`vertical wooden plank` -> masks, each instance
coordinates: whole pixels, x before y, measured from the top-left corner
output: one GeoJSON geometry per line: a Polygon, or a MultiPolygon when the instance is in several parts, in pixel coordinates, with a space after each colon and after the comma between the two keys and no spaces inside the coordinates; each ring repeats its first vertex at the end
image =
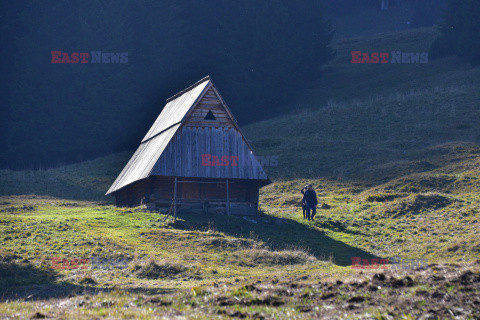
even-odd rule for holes
{"type": "Polygon", "coordinates": [[[175,177],[174,180],[174,200],[173,198],[174,206],[174,224],[176,221],[176,214],[177,210],[176,206],[177,196],[177,177],[175,177]]]}
{"type": "Polygon", "coordinates": [[[231,145],[234,151],[234,156],[238,157],[237,162],[237,166],[233,167],[232,168],[232,174],[231,176],[235,178],[242,178],[242,164],[241,166],[243,156],[241,150],[241,145],[239,145],[238,136],[236,130],[229,130],[229,145],[231,145]]]}
{"type": "Polygon", "coordinates": [[[181,175],[184,176],[191,176],[190,171],[191,170],[190,161],[191,153],[190,155],[191,149],[191,140],[190,138],[191,132],[188,128],[184,128],[185,130],[183,131],[182,140],[181,142],[183,147],[183,152],[181,170],[182,170],[181,175]]]}
{"type": "Polygon", "coordinates": [[[197,143],[198,139],[198,136],[196,135],[196,131],[192,130],[192,128],[188,129],[192,132],[192,147],[191,145],[192,151],[192,155],[191,176],[198,176],[200,172],[198,168],[200,167],[201,163],[201,157],[198,151],[197,143]]]}
{"type": "Polygon", "coordinates": [[[227,178],[226,182],[226,186],[227,198],[227,215],[230,215],[230,206],[229,189],[229,181],[227,178]]]}
{"type": "MultiPolygon", "coordinates": [[[[210,139],[210,143],[212,154],[213,155],[217,157],[221,157],[221,145],[220,141],[216,138],[218,129],[216,128],[211,128],[209,131],[210,139]]],[[[221,178],[221,174],[219,171],[223,168],[219,166],[214,165],[216,166],[213,166],[214,171],[213,172],[213,177],[217,178],[221,178]]]]}
{"type": "Polygon", "coordinates": [[[184,176],[183,175],[183,160],[185,156],[185,151],[184,153],[185,148],[184,141],[185,133],[182,127],[182,133],[180,137],[179,135],[179,140],[177,145],[179,150],[177,159],[176,168],[177,166],[176,175],[184,176]]]}

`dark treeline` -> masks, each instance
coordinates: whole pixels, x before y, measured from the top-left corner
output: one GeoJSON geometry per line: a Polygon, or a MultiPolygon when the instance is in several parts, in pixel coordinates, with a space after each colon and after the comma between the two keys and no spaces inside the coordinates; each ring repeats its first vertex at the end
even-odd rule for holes
{"type": "MultiPolygon", "coordinates": [[[[1,167],[15,168],[44,168],[89,159],[135,147],[164,105],[166,98],[206,75],[211,75],[241,125],[275,116],[287,111],[287,106],[300,94],[302,89],[321,77],[320,67],[332,59],[334,54],[329,45],[334,33],[326,22],[328,15],[349,13],[360,8],[376,10],[386,9],[383,0],[336,0],[321,2],[317,0],[253,0],[233,1],[215,0],[147,1],[89,0],[55,1],[33,0],[29,1],[3,1],[0,5],[2,45],[2,74],[0,126],[1,167]],[[60,51],[69,53],[98,51],[128,54],[128,63],[99,64],[87,63],[51,63],[51,51],[60,51]]],[[[400,4],[401,0],[389,0],[388,4],[391,9],[400,4]]],[[[413,4],[419,0],[402,0],[413,4]]]]}
{"type": "Polygon", "coordinates": [[[299,88],[320,76],[319,67],[330,60],[333,54],[329,46],[333,34],[324,21],[320,1],[253,0],[235,1],[212,0],[208,1],[80,1],[37,1],[2,3],[3,21],[2,32],[10,42],[6,74],[10,75],[8,83],[6,108],[2,108],[2,167],[29,168],[48,167],[88,159],[122,150],[134,148],[163,107],[166,98],[206,75],[211,75],[241,124],[267,118],[280,113],[289,100],[294,98],[299,88]],[[60,51],[69,53],[98,51],[128,54],[128,63],[101,64],[85,63],[51,63],[51,51],[60,51]]]}

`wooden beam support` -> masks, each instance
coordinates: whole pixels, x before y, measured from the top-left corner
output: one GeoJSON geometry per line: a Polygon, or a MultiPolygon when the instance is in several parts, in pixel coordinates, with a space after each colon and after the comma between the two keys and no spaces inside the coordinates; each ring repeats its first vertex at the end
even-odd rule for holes
{"type": "Polygon", "coordinates": [[[174,204],[174,223],[176,222],[176,218],[177,208],[176,204],[177,198],[177,177],[175,177],[174,182],[174,200],[173,198],[174,204]]]}
{"type": "Polygon", "coordinates": [[[229,189],[229,182],[227,178],[226,182],[226,186],[227,198],[227,215],[230,215],[230,206],[229,189]]]}

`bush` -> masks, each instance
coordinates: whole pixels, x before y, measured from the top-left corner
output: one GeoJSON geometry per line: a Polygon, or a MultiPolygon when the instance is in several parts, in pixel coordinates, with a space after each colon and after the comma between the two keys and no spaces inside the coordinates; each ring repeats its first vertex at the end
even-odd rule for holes
{"type": "Polygon", "coordinates": [[[281,265],[290,265],[303,264],[316,261],[315,257],[312,256],[302,251],[298,250],[271,251],[264,249],[259,250],[257,249],[253,249],[251,250],[245,250],[239,252],[239,257],[242,257],[238,261],[240,265],[253,267],[257,265],[266,265],[270,266],[281,265]]]}
{"type": "Polygon", "coordinates": [[[142,265],[135,264],[132,268],[135,275],[140,278],[152,279],[167,278],[172,278],[188,270],[184,265],[167,262],[158,263],[151,259],[146,264],[142,265]]]}

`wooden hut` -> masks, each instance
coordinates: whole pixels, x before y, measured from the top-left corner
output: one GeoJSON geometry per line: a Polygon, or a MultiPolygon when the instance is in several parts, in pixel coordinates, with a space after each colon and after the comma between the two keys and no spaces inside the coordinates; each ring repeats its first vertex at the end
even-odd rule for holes
{"type": "Polygon", "coordinates": [[[207,76],[188,88],[167,99],[167,104],[141,142],[137,150],[119,175],[106,194],[115,196],[117,206],[136,206],[142,204],[158,209],[173,207],[175,212],[179,209],[246,215],[257,213],[260,187],[271,182],[256,158],[231,112],[221,97],[211,79],[207,76]]]}

